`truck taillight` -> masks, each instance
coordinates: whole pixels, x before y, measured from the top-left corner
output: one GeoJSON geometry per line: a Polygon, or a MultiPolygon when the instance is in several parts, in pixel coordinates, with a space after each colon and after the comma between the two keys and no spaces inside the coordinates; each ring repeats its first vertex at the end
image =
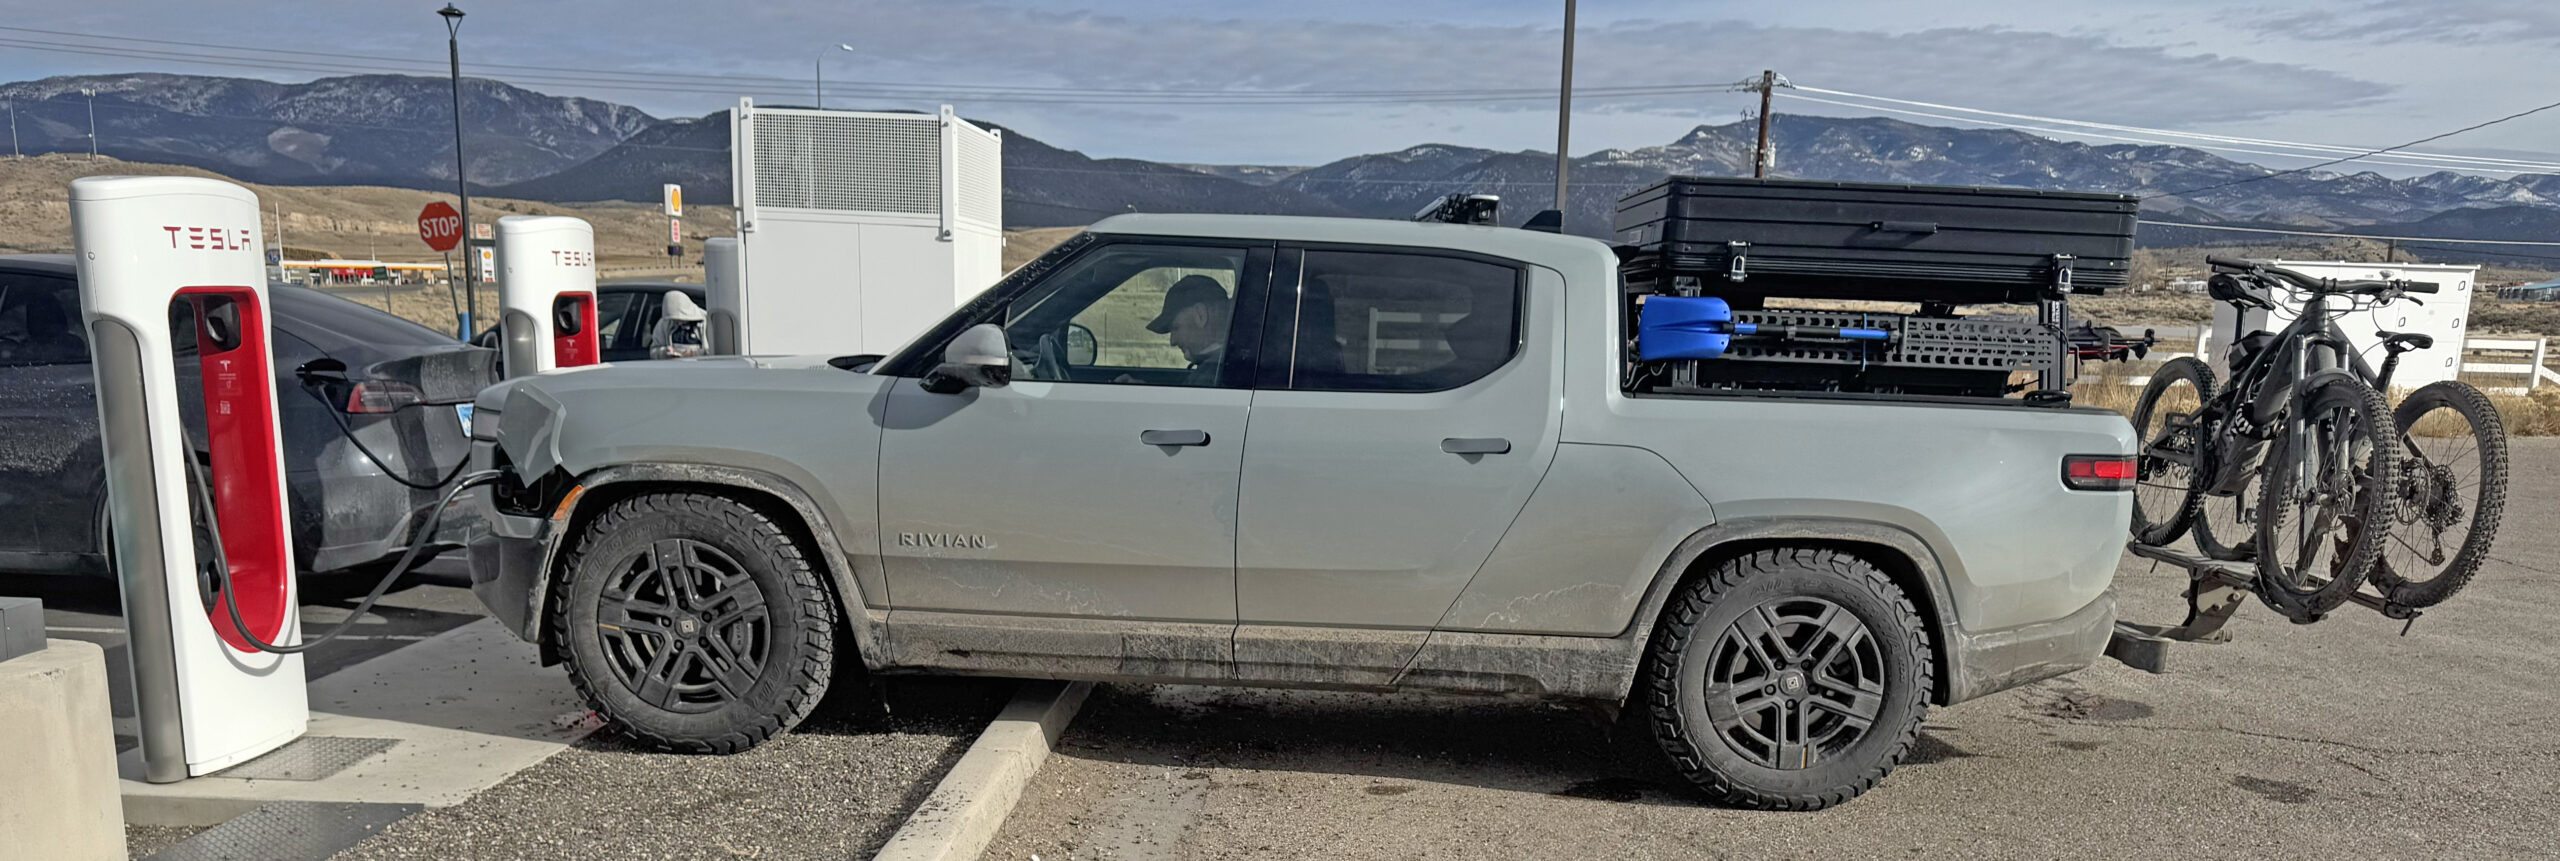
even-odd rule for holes
{"type": "Polygon", "coordinates": [[[2064,458],[2062,475],[2064,484],[2070,489],[2095,491],[2128,490],[2135,486],[2137,475],[2134,457],[2127,455],[2069,455],[2064,458]]]}
{"type": "Polygon", "coordinates": [[[385,414],[422,402],[423,396],[417,388],[405,383],[374,380],[359,382],[352,387],[344,406],[346,412],[352,414],[385,414]]]}

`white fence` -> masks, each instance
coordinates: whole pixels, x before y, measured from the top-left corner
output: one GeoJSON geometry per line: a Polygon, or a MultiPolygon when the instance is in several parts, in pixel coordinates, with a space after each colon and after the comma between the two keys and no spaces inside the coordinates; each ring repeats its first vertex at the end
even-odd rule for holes
{"type": "MultiPolygon", "coordinates": [[[[2525,377],[2522,386],[2479,386],[2483,391],[2495,394],[2526,394],[2547,380],[2560,385],[2560,373],[2546,366],[2549,337],[2536,336],[2531,338],[2468,338],[2464,343],[2465,358],[2460,370],[2466,374],[2510,375],[2525,377]],[[2469,361],[2470,353],[2511,353],[2506,358],[2526,361],[2482,362],[2469,361]]],[[[2197,351],[2192,353],[2152,352],[2149,357],[2163,361],[2183,357],[2209,355],[2208,332],[2199,332],[2197,351]]],[[[2151,378],[2148,374],[2125,378],[2124,384],[2135,387],[2146,386],[2151,378]]]]}
{"type": "Polygon", "coordinates": [[[2501,394],[2523,394],[2535,389],[2546,379],[2560,384],[2560,374],[2545,366],[2549,338],[2537,336],[2529,339],[2468,339],[2465,344],[2466,354],[2461,371],[2474,374],[2520,375],[2525,378],[2524,386],[2482,387],[2484,391],[2501,394]],[[2529,357],[2529,362],[2468,362],[2470,352],[2489,352],[2521,354],[2510,358],[2529,357]]]}

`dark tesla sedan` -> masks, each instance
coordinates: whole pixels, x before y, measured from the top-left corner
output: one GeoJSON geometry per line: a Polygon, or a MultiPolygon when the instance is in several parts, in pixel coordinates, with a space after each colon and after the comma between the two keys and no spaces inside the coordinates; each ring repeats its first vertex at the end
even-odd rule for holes
{"type": "MultiPolygon", "coordinates": [[[[275,376],[297,566],[305,572],[377,571],[397,557],[438,497],[438,486],[466,456],[468,393],[489,382],[490,353],[392,315],[309,288],[278,286],[270,288],[275,376]]],[[[0,255],[0,573],[106,574],[104,478],[93,381],[72,260],[68,255],[0,255]]],[[[181,304],[171,313],[181,380],[195,380],[193,317],[181,304]]],[[[182,409],[191,445],[203,452],[201,398],[181,384],[182,409]]],[[[458,546],[462,524],[447,523],[437,547],[458,546]]]]}

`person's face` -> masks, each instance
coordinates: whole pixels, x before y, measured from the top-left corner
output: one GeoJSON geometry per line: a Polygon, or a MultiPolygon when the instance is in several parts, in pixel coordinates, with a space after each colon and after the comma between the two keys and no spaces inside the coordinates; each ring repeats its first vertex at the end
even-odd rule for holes
{"type": "Polygon", "coordinates": [[[1199,361],[1223,340],[1223,332],[1219,331],[1211,307],[1205,304],[1195,304],[1177,313],[1168,333],[1169,341],[1182,352],[1188,361],[1199,361]]]}

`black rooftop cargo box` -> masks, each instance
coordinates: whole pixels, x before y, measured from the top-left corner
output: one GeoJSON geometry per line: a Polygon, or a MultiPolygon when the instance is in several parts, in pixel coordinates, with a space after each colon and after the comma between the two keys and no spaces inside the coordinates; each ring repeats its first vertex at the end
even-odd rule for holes
{"type": "Polygon", "coordinates": [[[2071,292],[2096,293],[2127,284],[2139,200],[2129,195],[2002,188],[1674,176],[1620,199],[1614,224],[1632,290],[1668,275],[1703,275],[1706,295],[1870,299],[1956,303],[2030,302],[2061,280],[2056,261],[2068,261],[2071,292]]]}

